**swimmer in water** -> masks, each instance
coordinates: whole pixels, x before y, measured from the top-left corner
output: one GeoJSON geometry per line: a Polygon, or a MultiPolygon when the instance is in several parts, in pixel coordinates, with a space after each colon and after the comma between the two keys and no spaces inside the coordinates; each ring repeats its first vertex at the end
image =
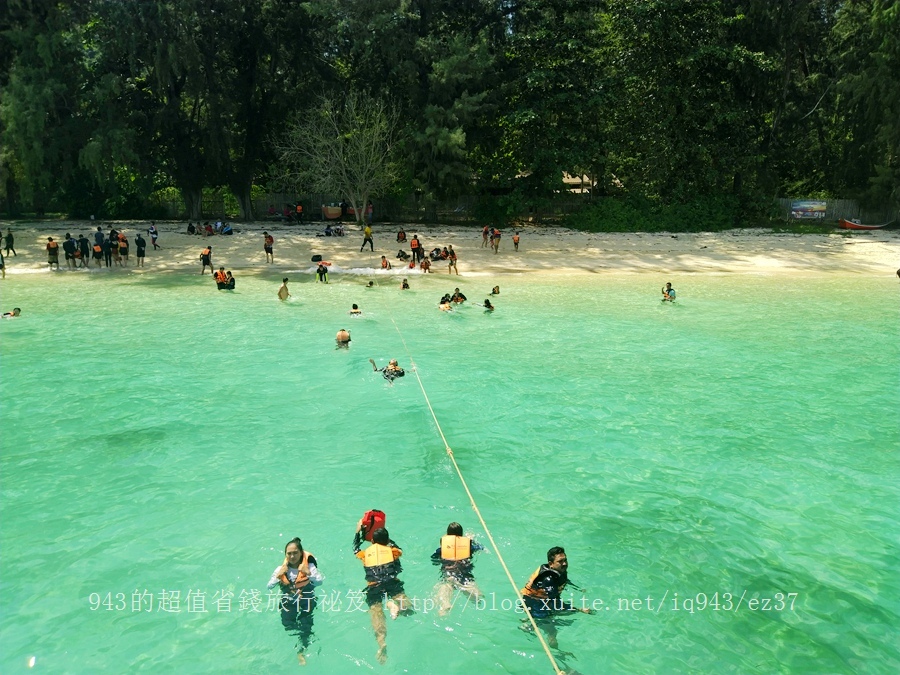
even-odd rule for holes
{"type": "Polygon", "coordinates": [[[336,342],[337,348],[349,348],[349,344],[351,340],[350,332],[347,330],[342,328],[337,332],[336,337],[336,342]]]}
{"type": "Polygon", "coordinates": [[[367,288],[371,288],[375,286],[374,281],[369,281],[366,286],[367,288]]]}
{"type": "Polygon", "coordinates": [[[362,313],[357,304],[353,304],[351,309],[349,313],[354,316],[358,316],[362,313]]]}
{"type": "Polygon", "coordinates": [[[398,365],[398,361],[395,359],[391,359],[386,367],[378,369],[373,359],[369,359],[369,360],[373,367],[373,371],[382,373],[383,377],[390,382],[399,377],[405,376],[405,371],[398,365]]]}
{"type": "Polygon", "coordinates": [[[499,285],[492,288],[491,295],[499,295],[500,293],[499,285]]]}
{"type": "Polygon", "coordinates": [[[17,307],[10,312],[3,313],[1,318],[10,318],[19,317],[21,313],[21,309],[17,307]]]}
{"type": "Polygon", "coordinates": [[[491,303],[489,299],[485,299],[483,305],[486,311],[494,311],[494,307],[491,303]]]}
{"type": "Polygon", "coordinates": [[[676,292],[671,283],[667,282],[665,286],[662,290],[663,297],[662,300],[663,302],[667,301],[674,302],[676,298],[676,292]]]}
{"type": "Polygon", "coordinates": [[[407,279],[403,279],[401,286],[401,290],[408,290],[410,287],[407,279]]]}
{"type": "Polygon", "coordinates": [[[441,311],[452,312],[453,310],[451,303],[451,299],[449,295],[445,294],[441,299],[439,303],[439,308],[441,311]]]}
{"type": "Polygon", "coordinates": [[[288,289],[287,285],[288,281],[288,278],[283,278],[283,283],[278,292],[278,296],[279,300],[284,301],[291,296],[288,289]]]}

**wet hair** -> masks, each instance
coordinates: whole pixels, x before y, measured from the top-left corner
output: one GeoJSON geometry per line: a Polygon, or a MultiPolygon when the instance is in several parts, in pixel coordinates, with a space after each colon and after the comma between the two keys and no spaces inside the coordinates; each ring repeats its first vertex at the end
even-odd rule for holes
{"type": "Polygon", "coordinates": [[[553,562],[556,557],[561,554],[565,554],[565,551],[563,547],[554,547],[548,550],[547,555],[548,563],[553,562]]]}
{"type": "Polygon", "coordinates": [[[387,545],[390,543],[390,539],[388,531],[384,528],[377,528],[372,534],[372,542],[376,544],[387,545]]]}
{"type": "Polygon", "coordinates": [[[283,278],[283,283],[287,283],[288,282],[288,278],[283,278]]]}
{"type": "Polygon", "coordinates": [[[451,522],[447,528],[447,535],[463,536],[463,528],[459,523],[455,522],[451,522]]]}
{"type": "Polygon", "coordinates": [[[285,555],[287,552],[287,547],[292,544],[296,545],[302,554],[303,550],[301,540],[299,537],[295,537],[288,542],[285,546],[285,555]]]}
{"type": "Polygon", "coordinates": [[[356,310],[357,308],[358,310],[358,305],[356,304],[352,304],[352,309],[356,310]]]}

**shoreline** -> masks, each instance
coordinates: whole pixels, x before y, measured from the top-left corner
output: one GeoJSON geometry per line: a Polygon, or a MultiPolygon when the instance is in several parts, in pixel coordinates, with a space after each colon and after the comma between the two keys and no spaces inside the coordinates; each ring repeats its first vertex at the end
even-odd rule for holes
{"type": "MultiPolygon", "coordinates": [[[[882,230],[859,233],[803,234],[775,233],[767,229],[747,229],[710,233],[591,233],[560,228],[529,225],[504,230],[498,255],[482,245],[481,230],[472,227],[426,226],[405,229],[408,239],[418,232],[426,250],[452,244],[459,257],[460,277],[496,274],[625,274],[629,273],[684,274],[750,274],[763,275],[858,274],[894,276],[900,263],[900,232],[882,230]],[[510,235],[521,232],[520,251],[514,252],[510,235]]],[[[115,273],[140,273],[163,272],[200,273],[199,251],[207,245],[212,246],[214,265],[247,273],[280,272],[305,273],[316,268],[310,257],[317,253],[333,264],[335,272],[358,275],[417,275],[421,272],[407,268],[396,257],[399,248],[410,249],[394,241],[400,225],[374,223],[373,230],[376,251],[359,251],[363,231],[356,223],[345,223],[346,237],[315,236],[323,232],[325,223],[290,224],[259,222],[235,225],[235,235],[204,237],[186,234],[186,223],[159,223],[161,250],[154,252],[146,231],[151,221],[79,221],[30,223],[26,226],[0,220],[3,233],[13,229],[18,256],[4,256],[7,277],[49,271],[44,248],[48,235],[61,242],[66,232],[90,238],[99,223],[105,233],[112,226],[123,230],[131,241],[129,266],[108,268],[115,273]],[[144,268],[135,268],[134,239],[139,230],[148,242],[144,268]],[[266,263],[262,247],[262,231],[268,231],[275,239],[275,263],[266,263]],[[382,254],[394,267],[388,272],[380,268],[382,254]]],[[[433,274],[447,274],[446,262],[436,262],[431,269],[433,274]]],[[[63,254],[59,272],[67,271],[63,254]]]]}

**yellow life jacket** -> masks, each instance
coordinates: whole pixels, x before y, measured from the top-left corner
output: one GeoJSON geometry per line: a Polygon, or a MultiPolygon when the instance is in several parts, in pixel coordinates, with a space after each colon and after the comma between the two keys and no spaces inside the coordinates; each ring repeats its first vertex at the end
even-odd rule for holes
{"type": "Polygon", "coordinates": [[[373,544],[364,551],[364,556],[363,563],[366,568],[375,567],[392,563],[395,560],[392,547],[379,544],[373,544]]]}
{"type": "Polygon", "coordinates": [[[452,535],[446,535],[441,538],[441,556],[442,560],[455,561],[465,560],[471,558],[471,540],[467,537],[452,535]]]}

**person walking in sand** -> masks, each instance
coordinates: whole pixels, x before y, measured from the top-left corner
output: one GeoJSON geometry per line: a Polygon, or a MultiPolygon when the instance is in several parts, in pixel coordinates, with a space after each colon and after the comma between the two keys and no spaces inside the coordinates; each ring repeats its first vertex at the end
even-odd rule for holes
{"type": "Polygon", "coordinates": [[[274,263],[274,258],[273,249],[274,239],[269,233],[264,231],[263,233],[264,237],[264,250],[266,258],[266,262],[270,263],[274,263]]]}
{"type": "Polygon", "coordinates": [[[157,244],[159,233],[154,221],[153,221],[148,229],[148,232],[151,237],[151,241],[154,251],[162,247],[157,244]]]}
{"type": "Polygon", "coordinates": [[[457,255],[454,250],[452,245],[449,245],[448,256],[448,275],[454,272],[458,275],[459,274],[457,266],[457,255]]]}
{"type": "Polygon", "coordinates": [[[374,252],[374,245],[373,241],[371,223],[366,223],[364,230],[364,238],[360,250],[362,252],[367,242],[368,243],[372,252],[374,252]]]}
{"type": "Polygon", "coordinates": [[[14,247],[14,236],[12,230],[8,230],[5,239],[5,247],[7,258],[12,250],[13,255],[17,257],[17,254],[14,247]]]}
{"type": "Polygon", "coordinates": [[[489,226],[484,226],[482,232],[483,240],[482,244],[482,248],[487,247],[488,245],[488,239],[490,230],[489,226]]]}
{"type": "Polygon", "coordinates": [[[288,278],[283,278],[283,282],[281,286],[278,291],[278,296],[279,300],[284,301],[291,297],[292,297],[288,289],[288,278]]]}
{"type": "Polygon", "coordinates": [[[211,254],[212,246],[207,246],[201,251],[200,255],[200,259],[202,266],[201,275],[205,273],[206,266],[208,266],[212,275],[214,272],[213,266],[211,260],[211,254]]]}
{"type": "Polygon", "coordinates": [[[514,249],[517,253],[518,249],[519,251],[520,233],[516,231],[512,238],[512,241],[514,245],[514,249]]]}

